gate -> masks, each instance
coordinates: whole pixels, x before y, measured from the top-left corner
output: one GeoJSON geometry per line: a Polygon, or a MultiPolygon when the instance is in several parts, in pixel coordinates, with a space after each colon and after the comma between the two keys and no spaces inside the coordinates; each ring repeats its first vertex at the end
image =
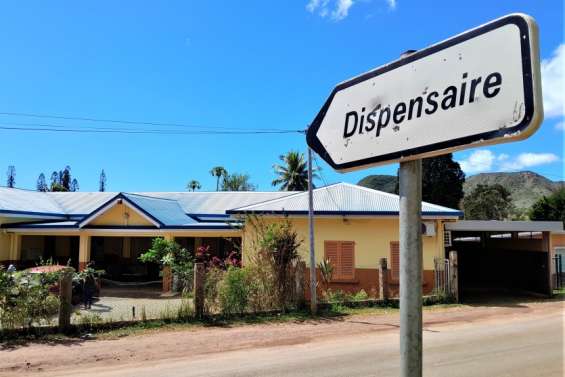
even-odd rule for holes
{"type": "Polygon", "coordinates": [[[434,295],[449,295],[451,292],[450,281],[449,276],[450,276],[449,272],[450,266],[449,259],[442,258],[436,257],[434,260],[434,295]]]}
{"type": "Polygon", "coordinates": [[[562,257],[564,257],[560,254],[556,254],[553,258],[555,268],[554,289],[559,289],[563,288],[563,270],[562,257]]]}

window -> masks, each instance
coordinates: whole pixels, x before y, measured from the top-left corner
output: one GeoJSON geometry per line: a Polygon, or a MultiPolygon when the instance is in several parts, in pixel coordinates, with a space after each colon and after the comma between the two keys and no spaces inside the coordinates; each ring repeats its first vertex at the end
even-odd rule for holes
{"type": "Polygon", "coordinates": [[[398,281],[399,279],[399,272],[400,268],[399,257],[399,242],[397,241],[393,241],[391,242],[390,243],[390,262],[391,276],[392,280],[394,280],[398,281]]]}
{"type": "Polygon", "coordinates": [[[352,241],[325,241],[325,259],[329,260],[333,268],[333,280],[353,280],[355,277],[355,260],[354,256],[355,252],[355,243],[352,241]]]}
{"type": "Polygon", "coordinates": [[[444,246],[447,247],[448,247],[452,246],[452,242],[451,231],[447,230],[445,230],[444,233],[444,246]]]}

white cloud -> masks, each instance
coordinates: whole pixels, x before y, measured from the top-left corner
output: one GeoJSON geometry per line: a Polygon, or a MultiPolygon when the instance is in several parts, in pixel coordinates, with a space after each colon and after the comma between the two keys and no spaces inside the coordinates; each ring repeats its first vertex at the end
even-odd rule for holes
{"type": "Polygon", "coordinates": [[[493,165],[493,163],[496,157],[490,150],[485,149],[473,151],[468,158],[460,161],[459,162],[463,171],[468,174],[473,174],[477,173],[490,171],[493,165]]]}
{"type": "Polygon", "coordinates": [[[544,105],[544,113],[547,118],[559,116],[565,116],[565,44],[561,44],[557,48],[550,59],[544,59],[541,63],[542,85],[544,105]]]}
{"type": "Polygon", "coordinates": [[[536,166],[548,164],[559,161],[559,157],[552,153],[522,153],[514,157],[504,153],[498,155],[487,149],[480,149],[472,152],[467,158],[458,161],[463,171],[468,174],[475,174],[483,172],[496,171],[518,171],[536,166]]]}
{"type": "Polygon", "coordinates": [[[337,21],[341,20],[347,17],[349,12],[349,9],[354,5],[354,1],[352,0],[337,0],[337,2],[336,7],[332,13],[332,18],[337,21]]]}
{"type": "Polygon", "coordinates": [[[395,0],[386,0],[387,3],[389,7],[389,9],[393,10],[396,9],[397,3],[397,1],[395,0]]]}
{"type": "Polygon", "coordinates": [[[504,171],[519,170],[535,166],[549,164],[555,162],[559,160],[558,156],[552,153],[520,153],[516,158],[505,161],[500,164],[500,170],[504,171]]]}

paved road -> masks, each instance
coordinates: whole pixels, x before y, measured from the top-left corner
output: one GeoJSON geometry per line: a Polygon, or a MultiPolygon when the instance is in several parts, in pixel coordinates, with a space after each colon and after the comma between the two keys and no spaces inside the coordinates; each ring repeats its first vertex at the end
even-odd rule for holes
{"type": "MultiPolygon", "coordinates": [[[[56,375],[111,377],[141,377],[168,376],[216,377],[259,376],[263,377],[286,376],[302,377],[311,376],[335,376],[343,377],[366,376],[398,376],[398,329],[385,332],[346,336],[309,343],[263,348],[254,348],[229,352],[205,354],[188,359],[173,359],[152,361],[133,365],[118,365],[111,367],[98,367],[68,374],[62,373],[56,375]]],[[[506,318],[474,322],[433,325],[427,328],[424,334],[424,376],[514,376],[563,376],[564,365],[563,350],[563,311],[548,314],[534,317],[510,315],[506,318]]]]}

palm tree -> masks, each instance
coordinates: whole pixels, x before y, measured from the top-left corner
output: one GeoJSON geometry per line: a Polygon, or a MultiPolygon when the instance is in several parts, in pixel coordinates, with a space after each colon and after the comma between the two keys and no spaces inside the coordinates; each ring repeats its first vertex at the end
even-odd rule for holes
{"type": "MultiPolygon", "coordinates": [[[[279,186],[280,191],[306,191],[308,188],[308,176],[307,163],[303,154],[296,151],[289,151],[286,155],[282,155],[278,158],[282,161],[282,164],[275,164],[273,167],[278,177],[272,181],[272,186],[279,186]]],[[[312,177],[315,179],[319,178],[316,172],[319,169],[313,169],[312,177]]]]}
{"type": "Polygon", "coordinates": [[[197,189],[201,189],[201,184],[196,180],[190,180],[187,185],[187,189],[189,189],[193,191],[193,192],[197,189]]]}
{"type": "Polygon", "coordinates": [[[224,167],[220,166],[216,166],[211,169],[210,172],[211,175],[217,178],[217,179],[216,191],[219,191],[220,185],[220,180],[221,178],[226,176],[227,175],[227,171],[224,167]]]}

